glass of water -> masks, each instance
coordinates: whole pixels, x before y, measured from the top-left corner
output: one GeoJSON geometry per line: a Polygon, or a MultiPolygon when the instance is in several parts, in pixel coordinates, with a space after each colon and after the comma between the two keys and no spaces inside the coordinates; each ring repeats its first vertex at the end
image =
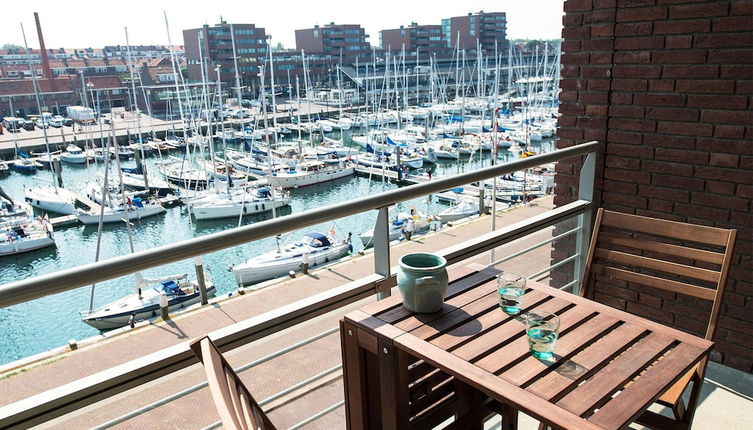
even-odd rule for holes
{"type": "Polygon", "coordinates": [[[525,292],[526,278],[521,275],[509,272],[505,272],[497,277],[499,301],[500,307],[507,315],[514,315],[519,314],[525,292]]]}
{"type": "Polygon", "coordinates": [[[547,360],[552,358],[555,345],[559,333],[560,319],[556,314],[542,311],[532,311],[525,315],[528,342],[531,353],[536,359],[547,360]]]}

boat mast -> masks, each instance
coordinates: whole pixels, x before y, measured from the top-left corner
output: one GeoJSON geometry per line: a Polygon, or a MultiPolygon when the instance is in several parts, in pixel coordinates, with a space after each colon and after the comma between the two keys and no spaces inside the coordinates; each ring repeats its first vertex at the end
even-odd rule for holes
{"type": "MultiPolygon", "coordinates": [[[[25,50],[32,77],[32,82],[39,114],[41,120],[42,110],[40,96],[40,92],[35,71],[32,64],[24,29],[22,22],[21,24],[21,28],[24,41],[25,50]]],[[[51,162],[52,162],[52,155],[50,151],[48,136],[46,127],[42,126],[46,150],[51,162]]],[[[57,193],[57,188],[55,185],[55,176],[54,169],[51,169],[53,187],[57,193]]],[[[18,152],[18,147],[15,133],[13,133],[17,154],[18,152]]]]}
{"type": "MultiPolygon", "coordinates": [[[[265,138],[267,146],[268,172],[268,181],[271,189],[272,203],[272,217],[276,219],[276,211],[274,203],[274,188],[272,185],[271,179],[273,170],[273,166],[272,151],[270,145],[269,132],[265,133],[265,138]]],[[[267,107],[264,82],[265,78],[265,69],[264,65],[260,65],[260,90],[263,97],[262,100],[263,117],[265,129],[268,131],[268,122],[267,107]]]]}
{"type": "MultiPolygon", "coordinates": [[[[230,198],[231,190],[230,190],[232,181],[231,179],[230,164],[228,163],[226,151],[227,151],[226,140],[226,135],[224,131],[224,117],[220,115],[222,133],[223,153],[224,166],[225,174],[227,178],[227,190],[228,198],[230,198]]],[[[217,65],[215,69],[217,77],[217,87],[218,103],[219,109],[222,109],[222,94],[221,87],[220,70],[221,66],[217,65]]]]}
{"type": "MultiPolygon", "coordinates": [[[[138,161],[141,168],[147,193],[150,193],[150,189],[148,180],[147,169],[144,161],[145,157],[143,146],[143,141],[140,116],[142,116],[137,104],[137,97],[131,50],[127,27],[125,27],[125,35],[127,46],[127,55],[133,98],[133,110],[137,115],[137,125],[139,140],[138,144],[141,157],[138,161]]],[[[140,82],[140,75],[139,80],[140,82]]]]}

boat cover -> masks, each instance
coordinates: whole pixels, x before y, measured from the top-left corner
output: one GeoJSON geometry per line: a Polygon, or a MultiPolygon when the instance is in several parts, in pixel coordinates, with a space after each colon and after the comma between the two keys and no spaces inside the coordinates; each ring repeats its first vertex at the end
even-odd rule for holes
{"type": "MultiPolygon", "coordinates": [[[[309,232],[311,233],[306,233],[305,236],[318,240],[321,244],[322,247],[330,246],[331,244],[327,238],[327,237],[322,234],[313,232],[309,232]]],[[[313,244],[310,246],[319,247],[317,246],[313,244]]]]}
{"type": "Polygon", "coordinates": [[[174,280],[166,280],[168,281],[163,281],[153,287],[156,291],[160,292],[164,291],[168,295],[183,295],[185,294],[174,280]]]}

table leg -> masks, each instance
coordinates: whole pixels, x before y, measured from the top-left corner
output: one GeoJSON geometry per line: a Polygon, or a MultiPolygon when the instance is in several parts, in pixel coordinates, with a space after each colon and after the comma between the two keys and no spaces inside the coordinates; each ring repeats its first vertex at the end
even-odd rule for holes
{"type": "Polygon", "coordinates": [[[359,348],[357,336],[357,331],[352,325],[340,320],[340,330],[344,386],[346,417],[346,427],[350,430],[360,430],[368,428],[365,417],[368,408],[365,379],[365,352],[359,348]]]}
{"type": "Polygon", "coordinates": [[[456,379],[454,381],[455,389],[455,393],[457,400],[457,411],[454,419],[460,424],[456,428],[472,430],[482,430],[484,427],[483,405],[486,398],[484,394],[460,381],[456,379]]]}
{"type": "Polygon", "coordinates": [[[379,370],[382,417],[382,429],[404,429],[408,427],[410,415],[408,389],[408,365],[409,357],[406,353],[395,347],[391,341],[379,338],[378,342],[379,370]]]}

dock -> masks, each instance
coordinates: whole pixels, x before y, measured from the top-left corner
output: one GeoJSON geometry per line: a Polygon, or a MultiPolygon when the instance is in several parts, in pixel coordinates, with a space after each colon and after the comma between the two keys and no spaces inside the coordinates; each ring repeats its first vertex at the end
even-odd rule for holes
{"type": "Polygon", "coordinates": [[[428,176],[424,175],[414,175],[410,174],[404,175],[402,179],[399,179],[397,172],[387,169],[383,169],[361,166],[356,166],[355,171],[356,175],[366,177],[389,180],[391,182],[406,185],[410,185],[428,182],[429,180],[428,176]]]}

